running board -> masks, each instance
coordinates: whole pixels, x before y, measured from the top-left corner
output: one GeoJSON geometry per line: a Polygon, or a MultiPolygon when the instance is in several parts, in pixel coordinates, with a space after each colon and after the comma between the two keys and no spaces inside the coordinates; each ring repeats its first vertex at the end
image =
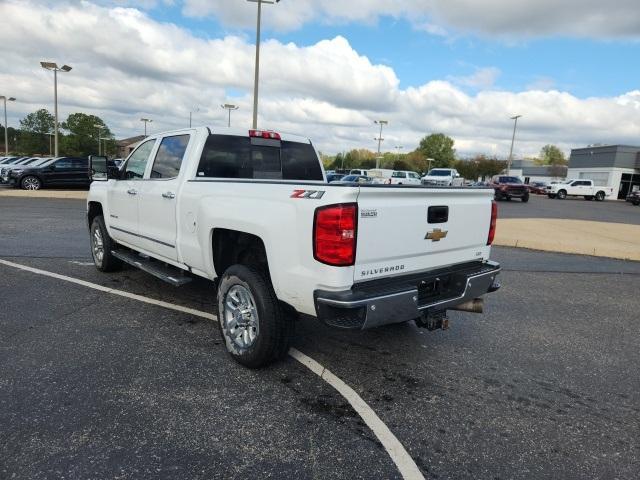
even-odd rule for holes
{"type": "Polygon", "coordinates": [[[112,253],[115,257],[126,263],[146,272],[160,279],[177,287],[183,285],[192,281],[192,277],[184,276],[179,269],[142,256],[134,252],[119,250],[113,250],[112,253]]]}

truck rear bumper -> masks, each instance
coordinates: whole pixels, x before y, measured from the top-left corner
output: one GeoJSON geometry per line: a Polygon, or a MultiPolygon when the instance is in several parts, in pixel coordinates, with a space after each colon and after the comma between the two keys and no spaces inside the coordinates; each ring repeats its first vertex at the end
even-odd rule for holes
{"type": "Polygon", "coordinates": [[[331,326],[347,329],[364,329],[416,319],[425,313],[443,311],[499,289],[496,279],[501,269],[499,263],[488,261],[486,262],[472,262],[436,270],[357,284],[348,291],[334,292],[319,290],[314,292],[316,314],[319,319],[331,326]]]}

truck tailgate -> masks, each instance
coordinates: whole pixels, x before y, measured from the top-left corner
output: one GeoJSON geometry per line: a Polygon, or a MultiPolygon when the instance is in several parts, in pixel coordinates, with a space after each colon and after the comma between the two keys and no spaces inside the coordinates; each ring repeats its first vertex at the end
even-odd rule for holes
{"type": "Polygon", "coordinates": [[[490,248],[486,245],[489,231],[491,216],[492,189],[475,189],[465,188],[435,189],[407,187],[361,187],[358,197],[358,228],[356,258],[354,273],[355,282],[426,270],[476,260],[488,260],[490,248]],[[429,224],[429,207],[433,214],[429,224]],[[446,218],[441,217],[447,212],[446,218]]]}

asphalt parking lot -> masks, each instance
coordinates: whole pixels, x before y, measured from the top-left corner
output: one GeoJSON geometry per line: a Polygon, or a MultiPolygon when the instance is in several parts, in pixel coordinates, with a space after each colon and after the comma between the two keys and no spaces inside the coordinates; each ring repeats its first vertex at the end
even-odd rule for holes
{"type": "MultiPolygon", "coordinates": [[[[0,365],[0,478],[399,478],[399,472],[379,442],[343,397],[291,357],[265,370],[249,371],[229,360],[212,321],[0,265],[0,365]]],[[[503,264],[502,289],[488,298],[484,316],[452,312],[450,330],[431,333],[408,324],[360,332],[340,332],[311,321],[299,322],[294,346],[335,373],[363,397],[404,446],[426,478],[604,478],[637,479],[640,475],[640,275],[640,263],[495,247],[494,258],[503,264]]],[[[199,279],[178,290],[132,268],[113,274],[99,274],[91,264],[82,201],[1,198],[0,259],[213,313],[214,293],[210,283],[199,279]]],[[[608,221],[640,215],[640,210],[629,205],[534,198],[527,204],[501,202],[501,214],[541,216],[574,206],[578,216],[588,206],[608,221]]]]}
{"type": "Polygon", "coordinates": [[[542,195],[531,195],[529,202],[524,204],[517,199],[499,202],[499,218],[553,218],[607,222],[631,224],[640,224],[640,207],[634,206],[630,203],[622,201],[607,201],[601,202],[587,201],[580,197],[570,197],[564,200],[551,199],[542,195]]]}

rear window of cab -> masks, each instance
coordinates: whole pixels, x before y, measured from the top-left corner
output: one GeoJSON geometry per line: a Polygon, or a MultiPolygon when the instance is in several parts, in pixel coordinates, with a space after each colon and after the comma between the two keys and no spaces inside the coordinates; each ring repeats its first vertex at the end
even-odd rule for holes
{"type": "Polygon", "coordinates": [[[210,135],[205,144],[196,175],[197,178],[259,179],[264,180],[310,180],[323,181],[323,176],[319,161],[315,151],[311,144],[276,140],[254,139],[247,137],[228,135],[210,135]]]}

